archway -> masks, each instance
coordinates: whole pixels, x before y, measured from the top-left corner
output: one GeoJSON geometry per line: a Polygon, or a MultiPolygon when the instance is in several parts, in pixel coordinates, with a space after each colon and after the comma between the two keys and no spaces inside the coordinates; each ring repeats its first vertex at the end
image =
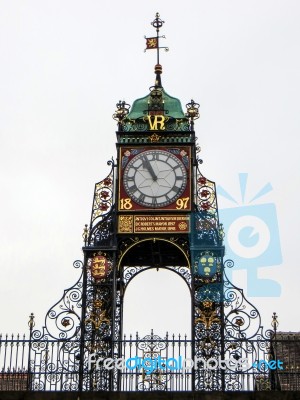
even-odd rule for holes
{"type": "Polygon", "coordinates": [[[126,335],[121,342],[120,355],[130,363],[121,374],[121,390],[191,390],[191,371],[184,371],[184,377],[179,373],[181,360],[190,359],[192,355],[191,338],[192,315],[191,274],[187,240],[179,239],[149,238],[133,241],[130,245],[126,244],[119,263],[119,270],[122,284],[121,299],[121,330],[126,335]],[[169,361],[174,370],[169,368],[169,361]]]}
{"type": "Polygon", "coordinates": [[[124,287],[123,296],[123,308],[122,331],[126,334],[130,333],[135,334],[137,330],[140,335],[149,334],[152,328],[156,334],[164,337],[166,333],[186,335],[190,338],[191,332],[191,276],[189,256],[185,250],[186,241],[182,240],[178,242],[171,239],[157,238],[148,238],[132,243],[123,253],[119,265],[124,287]]]}
{"type": "Polygon", "coordinates": [[[124,295],[123,328],[123,332],[128,337],[129,334],[135,335],[137,331],[141,337],[150,334],[151,330],[161,337],[165,337],[166,333],[173,334],[177,337],[179,333],[183,338],[186,334],[190,339],[191,331],[191,302],[190,291],[182,278],[172,271],[165,268],[148,268],[138,275],[129,283],[124,295]]]}

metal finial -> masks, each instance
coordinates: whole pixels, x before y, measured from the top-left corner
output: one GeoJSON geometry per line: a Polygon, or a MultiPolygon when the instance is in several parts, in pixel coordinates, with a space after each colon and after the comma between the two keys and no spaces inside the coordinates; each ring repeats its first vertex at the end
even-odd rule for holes
{"type": "Polygon", "coordinates": [[[193,131],[194,125],[194,120],[199,118],[200,117],[199,110],[200,105],[197,103],[192,99],[190,103],[186,104],[187,110],[187,111],[185,115],[190,119],[191,124],[191,128],[193,131]]]}
{"type": "Polygon", "coordinates": [[[278,316],[277,316],[276,312],[273,312],[271,325],[276,333],[277,329],[277,328],[279,324],[278,320],[278,316]]]}
{"type": "Polygon", "coordinates": [[[116,105],[116,109],[117,108],[114,114],[113,115],[113,119],[114,119],[120,123],[128,114],[130,109],[130,105],[125,102],[120,100],[116,105]]]}
{"type": "Polygon", "coordinates": [[[151,23],[151,25],[155,27],[157,32],[159,32],[159,30],[165,22],[160,19],[160,16],[158,12],[157,12],[155,16],[155,18],[151,23]]]}
{"type": "Polygon", "coordinates": [[[151,22],[151,24],[155,29],[156,27],[156,37],[148,37],[148,39],[145,35],[144,37],[146,40],[146,48],[144,51],[152,49],[156,49],[157,51],[157,64],[159,64],[159,58],[160,52],[159,54],[160,49],[164,48],[166,52],[170,49],[168,47],[164,47],[159,45],[159,39],[161,38],[165,38],[165,36],[160,36],[159,33],[160,29],[165,22],[164,21],[160,19],[160,17],[159,13],[156,13],[155,19],[151,22]]]}
{"type": "Polygon", "coordinates": [[[85,227],[84,227],[82,236],[86,247],[88,239],[89,231],[88,226],[89,225],[85,224],[85,227]]]}
{"type": "Polygon", "coordinates": [[[33,313],[31,313],[29,317],[28,325],[30,330],[31,332],[32,330],[35,325],[34,319],[35,317],[33,313]]]}

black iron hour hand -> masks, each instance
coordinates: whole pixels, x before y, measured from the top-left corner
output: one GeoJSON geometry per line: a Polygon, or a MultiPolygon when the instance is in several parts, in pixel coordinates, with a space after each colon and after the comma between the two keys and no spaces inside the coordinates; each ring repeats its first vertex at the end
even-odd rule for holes
{"type": "Polygon", "coordinates": [[[149,172],[153,180],[156,181],[157,179],[157,177],[150,162],[146,156],[144,156],[143,159],[143,165],[149,172]]]}

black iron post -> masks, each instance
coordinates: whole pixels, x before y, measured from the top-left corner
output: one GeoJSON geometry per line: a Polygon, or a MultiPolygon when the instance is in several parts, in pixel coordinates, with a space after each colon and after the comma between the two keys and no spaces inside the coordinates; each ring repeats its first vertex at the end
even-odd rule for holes
{"type": "Polygon", "coordinates": [[[35,325],[34,318],[35,318],[33,313],[31,313],[29,317],[28,325],[29,327],[29,348],[28,355],[27,380],[27,390],[30,391],[31,389],[32,376],[31,375],[31,351],[32,339],[32,335],[33,329],[35,325]]]}

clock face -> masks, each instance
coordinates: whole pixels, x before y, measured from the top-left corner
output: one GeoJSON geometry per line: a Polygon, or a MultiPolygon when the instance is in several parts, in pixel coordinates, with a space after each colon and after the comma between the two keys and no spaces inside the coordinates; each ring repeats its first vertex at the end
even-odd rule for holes
{"type": "Polygon", "coordinates": [[[135,156],[127,165],[124,171],[123,178],[124,189],[128,195],[132,200],[140,205],[153,208],[157,208],[164,207],[174,202],[181,196],[185,189],[187,184],[187,174],[184,164],[173,154],[163,150],[147,150],[135,156]]]}

